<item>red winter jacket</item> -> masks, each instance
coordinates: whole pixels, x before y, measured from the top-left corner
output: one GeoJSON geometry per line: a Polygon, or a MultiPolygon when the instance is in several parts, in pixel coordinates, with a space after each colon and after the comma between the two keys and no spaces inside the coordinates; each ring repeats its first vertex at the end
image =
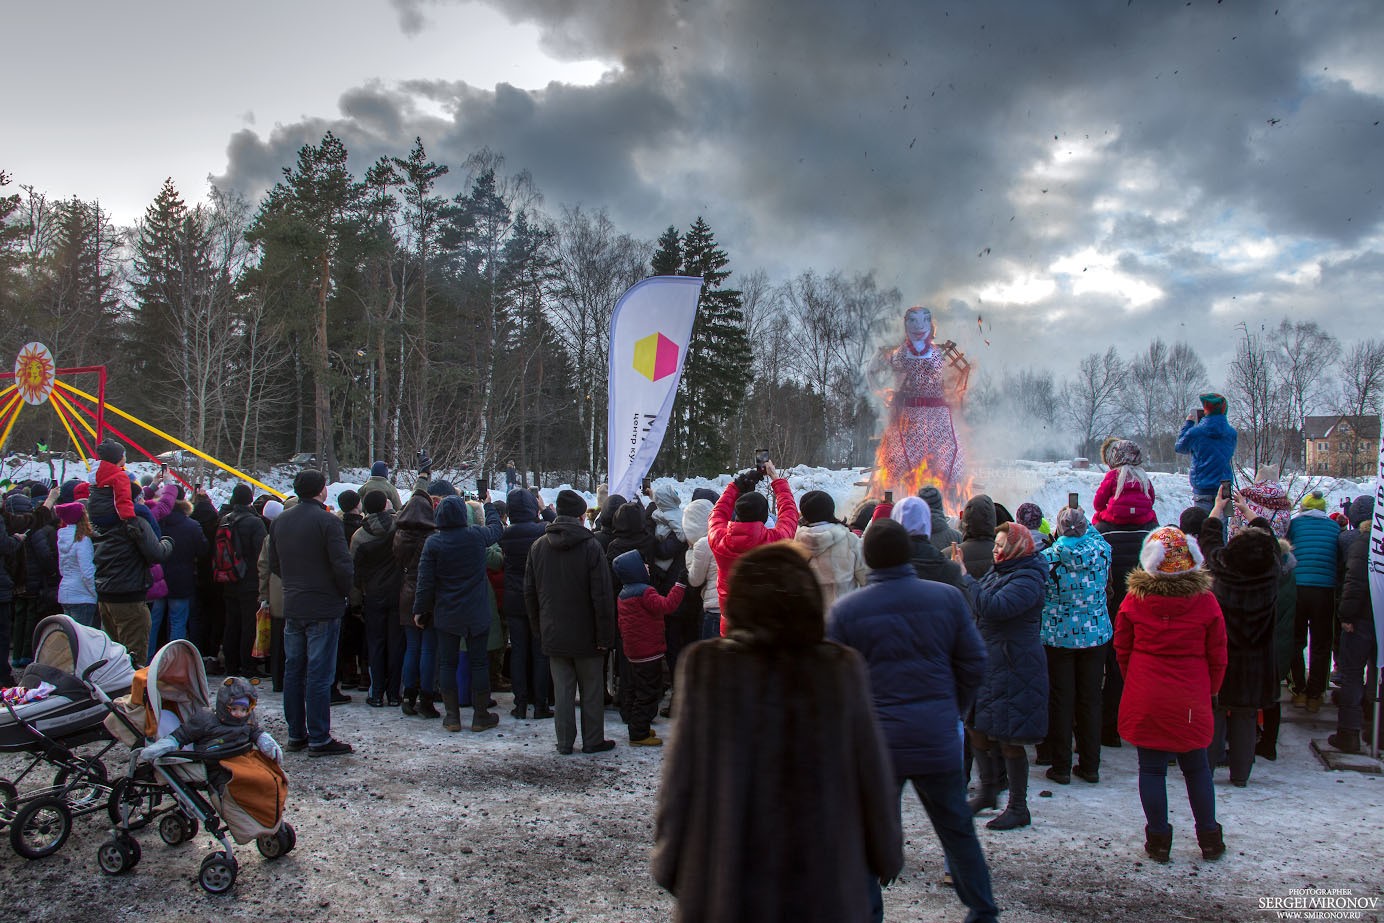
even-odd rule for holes
{"type": "Polygon", "coordinates": [[[722,613],[721,628],[722,636],[728,629],[726,600],[732,567],[739,556],[758,546],[795,538],[799,520],[799,512],[786,478],[779,478],[771,482],[776,501],[777,519],[775,527],[771,530],[762,522],[731,522],[735,503],[741,493],[733,481],[724,491],[713,510],[708,522],[708,540],[718,568],[717,591],[722,613]]]}
{"type": "Polygon", "coordinates": [[[665,619],[678,609],[683,599],[685,587],[680,583],[672,587],[666,597],[662,595],[652,586],[647,587],[641,595],[627,598],[619,598],[617,606],[619,628],[625,656],[630,662],[642,662],[657,659],[666,653],[665,619]]]}
{"type": "Polygon", "coordinates": [[[1212,696],[1219,692],[1227,667],[1227,639],[1223,615],[1210,587],[1210,575],[1201,569],[1178,575],[1152,575],[1138,568],[1128,575],[1128,592],[1117,614],[1113,643],[1125,685],[1119,709],[1119,734],[1137,746],[1179,754],[1210,745],[1213,734],[1212,696]]]}
{"type": "Polygon", "coordinates": [[[135,515],[129,477],[124,467],[102,460],[98,465],[94,483],[95,488],[106,488],[112,490],[112,497],[117,516],[121,520],[132,520],[135,515]]]}
{"type": "Polygon", "coordinates": [[[1123,491],[1116,498],[1115,490],[1118,483],[1119,469],[1115,468],[1106,473],[1094,496],[1092,522],[1105,522],[1122,525],[1138,525],[1157,522],[1153,507],[1155,496],[1153,484],[1149,483],[1146,494],[1138,480],[1132,476],[1127,478],[1123,491]]]}

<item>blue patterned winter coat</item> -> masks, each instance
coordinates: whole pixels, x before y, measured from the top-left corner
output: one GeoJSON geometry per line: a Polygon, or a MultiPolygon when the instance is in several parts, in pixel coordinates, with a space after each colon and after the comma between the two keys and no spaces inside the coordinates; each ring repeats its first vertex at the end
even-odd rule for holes
{"type": "Polygon", "coordinates": [[[987,654],[986,671],[977,695],[970,726],[994,739],[1019,743],[1035,743],[1046,736],[1048,721],[1048,670],[1040,633],[1047,568],[1041,556],[1036,554],[998,563],[980,580],[965,576],[966,589],[987,654]]]}
{"type": "Polygon", "coordinates": [[[1107,606],[1106,590],[1112,557],[1112,548],[1097,530],[1089,528],[1079,537],[1061,536],[1040,553],[1048,571],[1041,631],[1042,644],[1049,647],[1075,649],[1093,648],[1111,640],[1113,630],[1107,606]]]}

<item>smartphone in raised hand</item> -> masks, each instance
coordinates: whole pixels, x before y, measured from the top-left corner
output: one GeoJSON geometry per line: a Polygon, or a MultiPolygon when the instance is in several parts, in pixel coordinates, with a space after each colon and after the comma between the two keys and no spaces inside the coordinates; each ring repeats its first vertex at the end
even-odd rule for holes
{"type": "Polygon", "coordinates": [[[1070,508],[1075,509],[1079,508],[1078,492],[1069,492],[1067,506],[1070,508]]]}

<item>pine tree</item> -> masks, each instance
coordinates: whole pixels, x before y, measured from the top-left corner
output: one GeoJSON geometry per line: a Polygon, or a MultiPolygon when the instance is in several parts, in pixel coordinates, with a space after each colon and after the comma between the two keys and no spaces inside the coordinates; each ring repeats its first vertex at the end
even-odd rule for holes
{"type": "Polygon", "coordinates": [[[21,298],[20,289],[22,277],[20,271],[22,260],[21,249],[25,236],[25,227],[18,220],[22,198],[18,194],[6,195],[1,190],[11,182],[10,174],[0,171],[0,313],[10,317],[16,316],[18,304],[21,298]]]}
{"type": "Polygon", "coordinates": [[[657,245],[657,249],[651,261],[652,275],[675,275],[682,274],[683,258],[680,236],[676,226],[670,225],[659,239],[657,245]]]}
{"type": "Polygon", "coordinates": [[[753,382],[751,353],[739,291],[722,287],[730,275],[728,255],[718,246],[709,225],[699,216],[682,240],[683,275],[702,276],[703,284],[679,393],[675,415],[682,440],[680,456],[687,473],[714,473],[738,467],[743,460],[728,458],[727,426],[749,391],[753,382]]]}

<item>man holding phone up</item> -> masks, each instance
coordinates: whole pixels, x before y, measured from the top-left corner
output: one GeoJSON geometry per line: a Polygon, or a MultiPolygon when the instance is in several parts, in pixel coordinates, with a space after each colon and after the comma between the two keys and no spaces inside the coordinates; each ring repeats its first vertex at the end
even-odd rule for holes
{"type": "Polygon", "coordinates": [[[1234,476],[1232,461],[1237,446],[1237,431],[1228,423],[1226,397],[1215,393],[1200,394],[1201,407],[1190,413],[1182,426],[1174,448],[1176,453],[1192,455],[1188,478],[1193,494],[1193,503],[1209,513],[1217,499],[1222,482],[1233,482],[1234,476]]]}

